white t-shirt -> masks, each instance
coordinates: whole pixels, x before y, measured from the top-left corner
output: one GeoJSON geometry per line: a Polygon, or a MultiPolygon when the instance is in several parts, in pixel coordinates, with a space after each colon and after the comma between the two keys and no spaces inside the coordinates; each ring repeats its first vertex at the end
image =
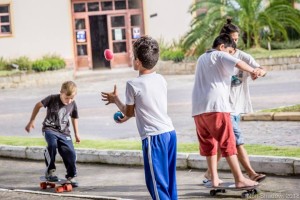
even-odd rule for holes
{"type": "Polygon", "coordinates": [[[135,105],[135,116],[138,130],[142,140],[146,138],[149,135],[156,135],[174,130],[174,128],[171,120],[167,113],[167,83],[165,79],[160,74],[154,73],[142,75],[127,82],[126,89],[126,105],[135,105]]]}
{"type": "MultiPolygon", "coordinates": [[[[250,75],[249,73],[238,69],[239,68],[234,68],[234,74],[235,78],[232,79],[230,94],[230,104],[232,109],[232,113],[230,114],[238,115],[242,113],[246,113],[253,112],[250,96],[248,81],[248,79],[250,75]]],[[[242,51],[237,49],[234,55],[233,56],[245,62],[249,65],[254,68],[260,67],[260,65],[256,62],[252,56],[242,51]]]]}
{"type": "Polygon", "coordinates": [[[214,112],[231,112],[231,108],[229,102],[229,92],[231,81],[231,77],[233,74],[235,65],[241,60],[235,58],[228,53],[220,51],[214,49],[208,51],[199,57],[196,68],[195,76],[195,80],[192,95],[192,117],[203,113],[214,112]]]}

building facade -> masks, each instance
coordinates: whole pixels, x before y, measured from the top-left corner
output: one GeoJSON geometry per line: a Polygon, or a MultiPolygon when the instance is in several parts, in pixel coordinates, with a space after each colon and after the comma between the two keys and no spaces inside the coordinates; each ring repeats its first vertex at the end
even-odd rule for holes
{"type": "Polygon", "coordinates": [[[67,65],[77,70],[88,68],[89,69],[100,69],[126,67],[131,66],[132,62],[132,45],[134,41],[142,35],[149,34],[157,39],[164,35],[170,41],[170,37],[178,37],[188,30],[191,17],[186,20],[187,13],[192,0],[177,0],[176,5],[170,6],[173,0],[50,0],[0,0],[0,56],[6,59],[15,58],[22,56],[26,56],[32,59],[38,59],[45,55],[56,54],[62,57],[67,61],[67,65]],[[111,49],[114,53],[114,58],[110,61],[106,61],[103,53],[105,49],[111,49]],[[174,27],[174,21],[177,21],[177,26],[174,27]]]}

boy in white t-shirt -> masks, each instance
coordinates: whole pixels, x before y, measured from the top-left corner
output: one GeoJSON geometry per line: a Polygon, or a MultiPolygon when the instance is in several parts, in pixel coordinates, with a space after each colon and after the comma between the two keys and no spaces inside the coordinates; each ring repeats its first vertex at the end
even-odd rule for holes
{"type": "MultiPolygon", "coordinates": [[[[238,152],[237,156],[239,161],[251,180],[259,182],[263,181],[266,177],[266,174],[257,173],[252,167],[246,150],[244,146],[244,139],[241,130],[239,126],[240,120],[240,114],[246,113],[253,112],[250,96],[248,81],[251,75],[247,72],[241,70],[237,68],[234,68],[234,74],[231,79],[230,96],[229,101],[232,109],[231,114],[231,119],[233,127],[234,134],[236,139],[237,152],[238,152]]],[[[232,53],[233,57],[237,58],[245,62],[253,68],[263,68],[256,62],[252,56],[236,48],[232,53]]],[[[236,44],[238,43],[239,35],[239,28],[235,25],[230,22],[232,21],[229,17],[226,24],[222,28],[220,34],[225,33],[230,35],[236,44]]],[[[204,175],[206,179],[204,182],[210,179],[210,173],[208,169],[204,175]]],[[[267,73],[263,70],[261,70],[262,74],[260,75],[264,75],[267,73]]],[[[222,158],[218,153],[218,161],[222,158]]]]}
{"type": "Polygon", "coordinates": [[[230,118],[231,107],[229,101],[231,78],[234,72],[234,67],[251,73],[253,77],[257,77],[260,73],[260,69],[254,69],[242,61],[230,55],[234,50],[236,46],[235,43],[229,35],[225,34],[220,34],[214,41],[212,49],[201,55],[198,60],[195,75],[195,81],[192,96],[192,115],[194,119],[196,127],[198,139],[200,144],[200,153],[202,156],[206,156],[208,167],[211,173],[212,187],[218,186],[220,182],[217,171],[217,155],[218,147],[220,148],[222,156],[225,157],[229,165],[234,176],[236,187],[245,187],[257,185],[258,183],[244,177],[241,171],[236,154],[237,152],[233,130],[230,118]]]}
{"type": "Polygon", "coordinates": [[[126,104],[123,104],[120,100],[117,93],[116,86],[114,87],[114,91],[110,93],[102,92],[102,100],[108,103],[115,103],[121,111],[125,114],[124,118],[119,120],[120,123],[124,122],[129,118],[135,116],[138,130],[142,140],[142,144],[144,163],[145,178],[147,187],[152,199],[171,200],[177,199],[176,170],[176,149],[177,143],[176,134],[171,120],[167,113],[167,84],[164,78],[153,69],[159,58],[159,47],[157,41],[147,36],[143,36],[136,41],[133,46],[134,59],[133,61],[134,69],[139,71],[139,76],[127,82],[126,87],[126,104]]]}

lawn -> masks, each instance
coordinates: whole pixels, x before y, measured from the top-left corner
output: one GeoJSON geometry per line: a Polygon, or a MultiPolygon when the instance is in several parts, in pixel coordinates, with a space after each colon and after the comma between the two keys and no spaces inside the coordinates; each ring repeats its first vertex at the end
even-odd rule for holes
{"type": "Polygon", "coordinates": [[[265,49],[259,48],[255,48],[251,49],[244,50],[251,55],[255,58],[257,59],[260,58],[268,58],[285,57],[292,57],[296,56],[299,57],[300,55],[300,49],[289,49],[273,50],[269,51],[265,49]]]}
{"type": "Polygon", "coordinates": [[[260,112],[300,112],[300,104],[296,104],[298,105],[295,105],[283,107],[276,108],[270,109],[261,110],[260,112]]]}
{"type": "MultiPolygon", "coordinates": [[[[75,148],[85,148],[103,150],[141,150],[141,141],[119,140],[84,140],[79,144],[75,144],[75,148]]],[[[289,147],[277,146],[255,145],[250,145],[245,145],[245,146],[249,155],[260,155],[277,156],[292,157],[296,157],[300,158],[300,147],[289,147]]],[[[0,145],[27,146],[25,147],[36,146],[45,146],[46,144],[43,138],[16,137],[8,136],[0,136],[0,145]]],[[[177,150],[180,153],[199,153],[198,147],[198,143],[179,143],[177,150]]]]}

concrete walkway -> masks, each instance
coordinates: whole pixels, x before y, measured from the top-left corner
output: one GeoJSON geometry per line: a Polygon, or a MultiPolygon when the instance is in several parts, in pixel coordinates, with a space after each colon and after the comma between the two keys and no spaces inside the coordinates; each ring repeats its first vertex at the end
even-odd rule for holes
{"type": "MultiPolygon", "coordinates": [[[[59,194],[55,193],[53,189],[41,190],[39,187],[39,178],[44,170],[44,162],[40,161],[18,160],[5,159],[0,158],[1,167],[0,174],[0,200],[20,199],[25,200],[45,200],[62,199],[66,200],[87,199],[126,200],[124,199],[141,200],[151,200],[145,185],[143,167],[124,166],[82,163],[78,164],[78,180],[80,187],[74,189],[72,192],[59,194]]],[[[216,197],[209,196],[209,189],[205,188],[202,183],[203,177],[203,171],[192,169],[177,169],[177,175],[178,195],[180,200],[219,199],[224,199],[228,200],[241,198],[241,191],[229,191],[225,194],[221,194],[216,197]]],[[[300,199],[299,186],[299,176],[273,176],[269,175],[259,188],[261,192],[253,197],[253,199],[300,199]]],[[[220,177],[226,181],[233,181],[231,173],[221,172],[220,177]]],[[[63,177],[65,171],[62,163],[57,163],[57,172],[60,177],[63,177]]]]}

